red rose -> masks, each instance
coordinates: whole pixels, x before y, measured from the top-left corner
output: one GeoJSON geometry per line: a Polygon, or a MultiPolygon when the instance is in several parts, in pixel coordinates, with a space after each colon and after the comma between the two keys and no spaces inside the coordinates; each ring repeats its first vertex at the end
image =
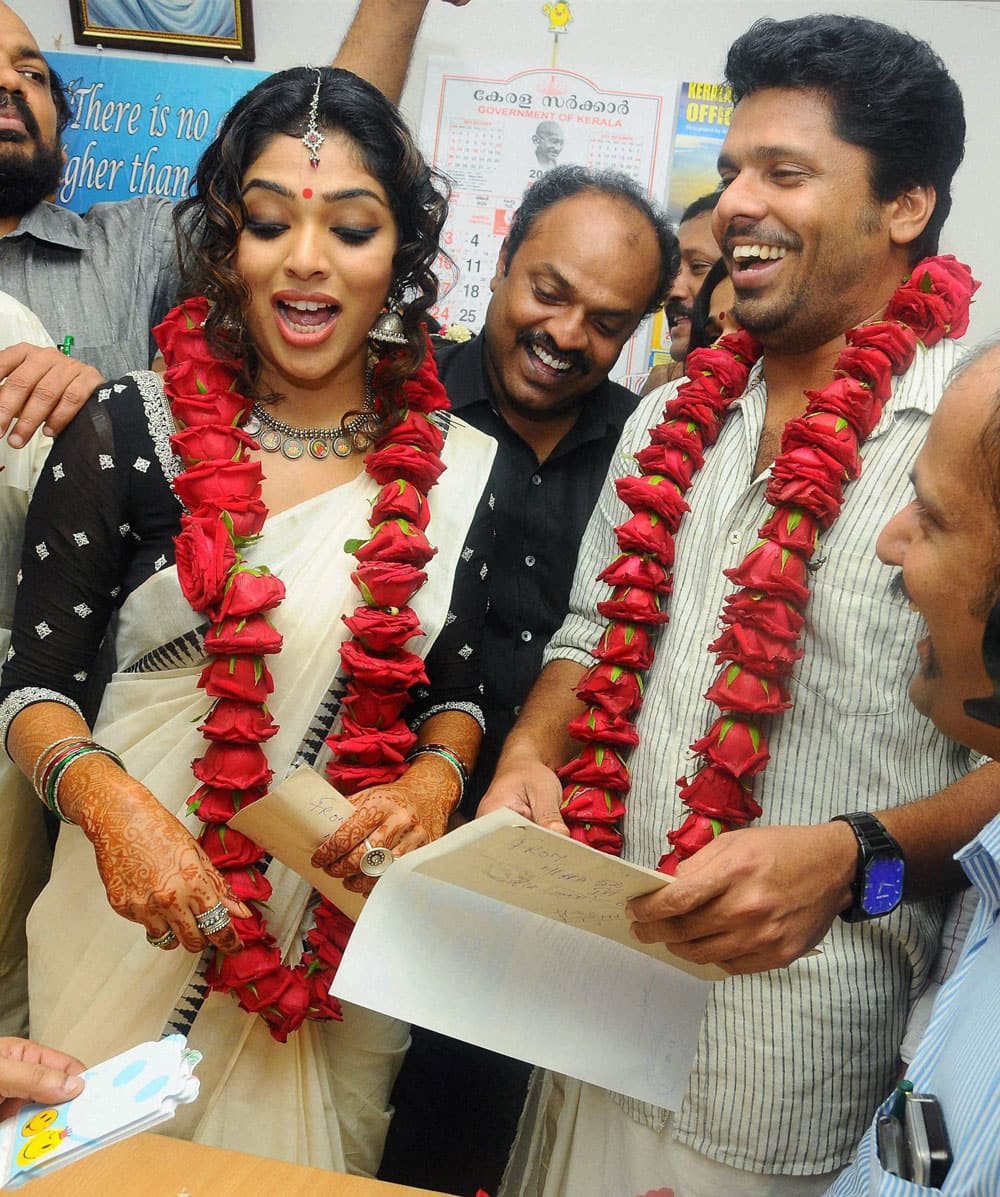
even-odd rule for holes
{"type": "Polygon", "coordinates": [[[764,769],[769,759],[767,742],[756,726],[749,722],[728,717],[722,717],[716,720],[705,736],[690,745],[693,752],[722,767],[735,777],[751,776],[764,769]]]}
{"type": "Polygon", "coordinates": [[[819,448],[801,446],[781,455],[772,468],[772,479],[777,479],[779,483],[803,480],[827,486],[832,494],[842,491],[847,475],[838,461],[819,448]]]}
{"type": "Polygon", "coordinates": [[[736,354],[709,347],[692,350],[685,360],[685,369],[689,379],[703,373],[713,376],[725,396],[740,396],[745,389],[752,362],[749,358],[741,358],[736,354]]]}
{"type": "Polygon", "coordinates": [[[648,631],[640,625],[624,622],[615,621],[608,626],[593,653],[598,660],[625,666],[630,669],[645,670],[652,664],[654,651],[648,631]]]}
{"type": "Polygon", "coordinates": [[[178,395],[171,399],[171,411],[176,421],[185,428],[196,428],[201,426],[230,425],[235,426],[242,423],[249,407],[249,400],[233,392],[225,391],[202,396],[178,395]]]}
{"type": "Polygon", "coordinates": [[[762,353],[762,347],[748,331],[741,329],[735,332],[727,334],[717,340],[717,346],[726,350],[728,354],[744,363],[748,370],[758,360],[762,353]]]}
{"type": "Polygon", "coordinates": [[[799,610],[782,597],[750,591],[742,591],[727,597],[720,620],[723,624],[747,623],[783,640],[796,641],[805,622],[805,617],[799,610]]]}
{"type": "Polygon", "coordinates": [[[952,338],[959,338],[967,332],[971,299],[980,286],[979,282],[973,278],[968,266],[960,262],[952,255],[941,255],[921,261],[912,272],[911,284],[923,291],[929,289],[946,304],[947,335],[952,338]]]}
{"type": "Polygon", "coordinates": [[[679,778],[680,799],[694,812],[712,819],[723,820],[731,824],[744,824],[761,815],[762,809],[753,799],[751,787],[742,783],[723,768],[710,764],[701,767],[692,779],[679,778]]]}
{"type": "Polygon", "coordinates": [[[399,608],[405,606],[427,579],[426,573],[407,564],[384,562],[366,562],[350,575],[367,605],[376,607],[399,608]]]}
{"type": "Polygon", "coordinates": [[[403,519],[423,530],[427,529],[430,513],[426,498],[413,484],[401,479],[396,479],[383,486],[372,508],[371,523],[375,525],[389,519],[403,519]]]}
{"type": "Polygon", "coordinates": [[[762,677],[736,664],[732,664],[723,670],[704,696],[719,707],[723,712],[733,712],[751,715],[776,714],[786,710],[792,705],[785,688],[780,680],[762,677]]]}
{"type": "Polygon", "coordinates": [[[569,722],[567,731],[576,739],[589,742],[597,741],[621,748],[633,747],[639,743],[639,737],[632,723],[623,718],[611,715],[600,706],[592,706],[569,722]]]}
{"type": "Polygon", "coordinates": [[[877,349],[848,345],[839,355],[835,362],[834,371],[835,377],[848,377],[860,382],[868,387],[879,402],[884,403],[891,393],[892,379],[891,363],[885,354],[877,349]]]}
{"type": "Polygon", "coordinates": [[[440,429],[422,413],[412,411],[406,418],[395,424],[388,430],[387,439],[391,444],[410,445],[416,447],[423,451],[439,455],[443,447],[444,438],[440,429]]]}
{"type": "Polygon", "coordinates": [[[244,499],[232,498],[222,503],[206,502],[201,509],[203,515],[214,514],[227,520],[232,525],[233,534],[237,541],[245,541],[257,536],[263,527],[267,514],[267,509],[259,498],[244,499]]]}
{"type": "Polygon", "coordinates": [[[374,728],[391,725],[412,700],[407,690],[383,691],[366,687],[364,693],[359,693],[350,683],[342,702],[343,706],[358,725],[374,728]]]}
{"type": "Polygon", "coordinates": [[[589,670],[577,687],[576,694],[586,704],[596,704],[615,717],[627,717],[637,711],[642,701],[643,687],[640,675],[634,671],[607,663],[603,663],[589,670]]]}
{"type": "Polygon", "coordinates": [[[241,567],[227,581],[217,614],[220,617],[242,617],[268,611],[279,605],[285,597],[285,587],[283,582],[264,567],[257,569],[241,567]]]}
{"type": "MultiPolygon", "coordinates": [[[[189,355],[169,366],[164,375],[164,382],[168,395],[180,397],[212,397],[233,393],[237,370],[214,356],[205,345],[198,353],[189,355]]],[[[244,406],[249,406],[249,400],[244,396],[237,396],[244,406]]],[[[221,423],[229,423],[229,419],[222,419],[221,423]]]]}
{"type": "MultiPolygon", "coordinates": [[[[354,922],[328,899],[324,898],[316,909],[314,916],[316,931],[322,939],[338,946],[343,953],[354,928],[354,922]]],[[[314,942],[314,936],[310,933],[310,942],[314,942]]]]}
{"type": "Polygon", "coordinates": [[[716,440],[731,399],[721,393],[721,386],[716,380],[701,376],[682,385],[674,398],[667,401],[664,407],[664,418],[696,422],[701,431],[701,437],[704,445],[712,445],[716,440]]]}
{"type": "Polygon", "coordinates": [[[243,451],[239,460],[245,460],[246,451],[258,448],[256,442],[240,428],[209,424],[189,427],[172,435],[169,440],[175,452],[186,463],[198,463],[213,460],[237,460],[237,455],[243,451]]]}
{"type": "Polygon", "coordinates": [[[171,347],[178,338],[195,334],[204,342],[204,334],[201,330],[210,310],[210,306],[206,298],[199,296],[185,300],[171,309],[159,324],[151,330],[164,358],[171,354],[171,347]]]}
{"type": "Polygon", "coordinates": [[[269,739],[278,731],[278,727],[265,706],[229,699],[218,699],[214,705],[207,719],[198,728],[207,739],[223,742],[257,742],[269,739]]]}
{"type": "Polygon", "coordinates": [[[829,479],[797,478],[791,471],[785,472],[776,467],[772,468],[772,475],[765,493],[766,500],[775,507],[787,506],[806,509],[814,515],[822,527],[829,527],[839,515],[844,500],[842,484],[839,480],[832,485],[829,479]]]}
{"type": "Polygon", "coordinates": [[[245,868],[232,868],[226,871],[226,879],[234,896],[241,901],[246,902],[250,901],[262,903],[267,903],[272,895],[272,887],[265,874],[258,869],[251,867],[245,868]]]}
{"type": "Polygon", "coordinates": [[[234,991],[237,995],[239,1004],[246,1011],[255,1013],[268,1006],[276,1005],[283,994],[293,982],[293,975],[290,970],[282,968],[272,971],[248,983],[234,987],[234,991]]]}
{"type": "Polygon", "coordinates": [[[345,670],[363,686],[369,685],[387,690],[408,689],[417,683],[428,684],[423,658],[415,654],[404,651],[392,657],[375,656],[367,652],[364,647],[352,641],[346,641],[341,645],[340,654],[345,670]]]}
{"type": "Polygon", "coordinates": [[[434,485],[445,467],[437,454],[425,452],[414,446],[391,444],[368,455],[365,470],[382,485],[399,478],[409,481],[425,493],[434,485]]]}
{"type": "Polygon", "coordinates": [[[597,609],[605,618],[628,622],[652,624],[662,624],[668,621],[669,617],[668,613],[662,609],[660,595],[653,591],[639,587],[622,587],[614,589],[612,599],[602,601],[597,604],[597,609]]]}
{"type": "Polygon", "coordinates": [[[308,1018],[313,1019],[342,1021],[343,1017],[342,1011],[339,1001],[328,992],[328,987],[333,981],[333,970],[325,967],[322,972],[312,974],[307,977],[307,982],[309,986],[309,1009],[308,1018]]]}
{"type": "MultiPolygon", "coordinates": [[[[728,829],[720,821],[692,813],[684,821],[679,828],[667,834],[667,838],[679,858],[683,859],[693,854],[728,829]]],[[[662,859],[658,867],[659,871],[668,872],[662,859]]]]}
{"type": "Polygon", "coordinates": [[[738,567],[722,571],[725,577],[742,587],[788,598],[803,604],[809,597],[809,589],[806,583],[806,563],[800,555],[769,541],[761,540],[747,555],[738,567]]]}
{"type": "Polygon", "coordinates": [[[205,633],[204,643],[207,651],[225,655],[239,653],[261,655],[280,652],[283,637],[264,615],[257,614],[243,617],[232,616],[224,618],[205,633]]]}
{"type": "Polygon", "coordinates": [[[639,512],[615,529],[620,547],[626,552],[652,555],[668,568],[673,562],[675,549],[673,535],[667,522],[662,517],[645,512],[639,512]]]}
{"type": "Polygon", "coordinates": [[[326,772],[329,782],[343,794],[348,796],[366,788],[382,785],[390,785],[398,779],[402,771],[401,766],[370,766],[338,761],[334,759],[327,764],[326,772]]]}
{"type": "Polygon", "coordinates": [[[273,679],[265,664],[258,658],[240,655],[228,657],[217,657],[203,670],[199,680],[199,686],[203,687],[210,696],[220,698],[233,698],[252,703],[262,704],[273,690],[273,679]]]}
{"type": "Polygon", "coordinates": [[[920,341],[928,348],[942,340],[948,328],[950,311],[949,306],[943,299],[931,291],[925,292],[914,286],[904,286],[893,296],[885,311],[886,319],[902,322],[913,329],[920,341]]]}
{"type": "Polygon", "coordinates": [[[328,740],[342,759],[355,763],[377,765],[403,763],[406,754],[416,741],[416,736],[405,722],[398,720],[388,726],[372,731],[345,716],[342,720],[341,731],[328,740]]]}
{"type": "Polygon", "coordinates": [[[367,650],[376,654],[388,653],[401,648],[408,640],[422,633],[417,614],[410,608],[391,613],[367,606],[359,606],[351,616],[343,616],[343,621],[351,632],[367,650]]]}
{"type": "Polygon", "coordinates": [[[564,818],[586,823],[616,823],[625,814],[625,806],[617,792],[598,786],[580,784],[572,784],[564,787],[560,810],[564,818]]]}
{"type": "Polygon", "coordinates": [[[214,824],[205,826],[198,841],[215,868],[223,869],[234,867],[242,868],[256,864],[267,854],[251,840],[226,824],[214,824]]]}
{"type": "MultiPolygon", "coordinates": [[[[602,790],[615,791],[619,794],[627,793],[631,784],[628,770],[623,760],[612,748],[596,744],[586,744],[578,755],[557,771],[559,777],[565,781],[576,783],[576,786],[564,786],[564,795],[568,796],[569,791],[584,786],[595,786],[602,790]]],[[[623,809],[613,817],[618,819],[623,809]]]]}
{"type": "Polygon", "coordinates": [[[687,490],[691,483],[695,471],[698,467],[695,457],[681,449],[665,445],[653,443],[636,453],[634,457],[643,473],[663,476],[670,480],[683,491],[687,490]]]}
{"type": "Polygon", "coordinates": [[[609,824],[571,820],[568,824],[571,838],[610,855],[621,855],[622,839],[620,834],[614,826],[609,824]]]}
{"type": "Polygon", "coordinates": [[[629,554],[620,554],[612,563],[598,575],[598,579],[604,581],[612,586],[639,586],[661,593],[669,593],[672,588],[672,577],[663,564],[650,558],[629,554]]]}
{"type": "Polygon", "coordinates": [[[704,462],[701,436],[698,426],[694,421],[669,419],[651,429],[649,434],[651,445],[660,445],[686,453],[693,459],[696,469],[700,469],[704,462]]]}
{"type": "Polygon", "coordinates": [[[781,442],[781,453],[790,453],[800,448],[816,448],[838,463],[848,477],[854,478],[860,473],[861,463],[858,453],[858,438],[850,423],[842,416],[827,412],[817,412],[786,422],[781,442]]]}
{"type": "Polygon", "coordinates": [[[179,583],[185,598],[195,611],[203,611],[219,600],[228,574],[235,562],[236,556],[228,530],[222,520],[215,516],[203,517],[184,514],[181,518],[181,531],[174,540],[179,583]]]}
{"type": "Polygon", "coordinates": [[[882,405],[875,392],[853,378],[838,378],[821,391],[805,391],[808,401],[807,412],[824,412],[847,419],[857,434],[859,441],[863,441],[871,432],[881,415],[882,405]]]}
{"type": "Polygon", "coordinates": [[[350,543],[344,548],[362,562],[373,561],[387,561],[402,562],[420,568],[436,554],[437,549],[430,545],[421,529],[401,519],[384,522],[376,527],[371,538],[355,548],[350,543]]]}
{"type": "Polygon", "coordinates": [[[718,653],[718,664],[728,661],[745,667],[766,677],[787,677],[791,672],[796,661],[803,656],[803,650],[794,649],[786,639],[770,635],[761,629],[736,623],[727,626],[720,636],[709,645],[709,651],[718,653]]]}
{"type": "Polygon", "coordinates": [[[230,498],[241,500],[259,499],[263,473],[259,462],[244,462],[217,461],[202,463],[188,469],[174,479],[174,490],[187,508],[192,511],[203,505],[225,509],[230,498]]]}
{"type": "Polygon", "coordinates": [[[903,370],[912,359],[916,348],[916,335],[913,330],[890,321],[882,321],[849,330],[845,335],[848,344],[866,349],[874,349],[884,353],[889,360],[891,369],[894,374],[903,370]]]}
{"type": "Polygon", "coordinates": [[[242,986],[262,978],[278,969],[281,963],[281,953],[277,947],[254,944],[235,954],[218,958],[215,970],[222,984],[229,988],[242,986]]]}
{"type": "Polygon", "coordinates": [[[195,815],[205,823],[226,823],[239,809],[237,801],[240,791],[220,790],[203,784],[188,798],[186,803],[188,812],[195,815]]]}
{"type": "Polygon", "coordinates": [[[257,786],[268,787],[273,775],[264,752],[257,744],[223,744],[214,742],[209,744],[205,754],[193,762],[192,771],[201,782],[218,788],[242,790],[257,786]]]}
{"type": "Polygon", "coordinates": [[[804,510],[794,508],[790,509],[782,508],[774,512],[770,518],[761,528],[758,534],[762,540],[766,539],[795,552],[808,559],[815,550],[818,536],[818,524],[814,517],[804,510]]]}
{"type": "Polygon", "coordinates": [[[615,481],[617,492],[622,501],[634,512],[650,512],[661,516],[675,533],[683,515],[689,508],[676,484],[663,476],[656,475],[626,476],[615,481]]]}
{"type": "MultiPolygon", "coordinates": [[[[245,947],[255,944],[275,945],[275,940],[267,930],[262,913],[255,910],[249,918],[241,918],[235,914],[232,918],[232,924],[245,947]]],[[[247,867],[252,869],[253,865],[247,867]]]]}

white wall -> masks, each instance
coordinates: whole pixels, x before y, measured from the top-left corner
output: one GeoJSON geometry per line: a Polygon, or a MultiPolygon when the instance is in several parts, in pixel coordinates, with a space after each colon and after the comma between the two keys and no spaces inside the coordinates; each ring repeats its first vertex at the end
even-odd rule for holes
{"type": "MultiPolygon", "coordinates": [[[[900,27],[932,43],[963,90],[968,126],[965,161],[956,178],[953,209],[942,238],[942,252],[951,252],[970,264],[983,283],[973,314],[970,337],[978,339],[1000,330],[1000,241],[996,213],[1000,184],[1000,158],[995,151],[998,104],[997,72],[1000,67],[1000,3],[983,0],[869,0],[863,5],[857,1],[835,11],[859,13],[900,27]]],[[[741,0],[572,0],[573,22],[558,48],[558,66],[588,75],[610,87],[629,80],[712,79],[720,76],[728,43],[759,16],[790,17],[815,12],[821,5],[811,0],[774,0],[768,5],[741,0]]],[[[540,0],[474,0],[462,9],[438,0],[430,1],[402,107],[413,124],[418,123],[423,94],[423,65],[427,55],[440,54],[479,59],[486,65],[524,69],[549,65],[553,46],[540,0]]],[[[255,66],[270,70],[331,59],[355,9],[355,0],[253,0],[257,57],[255,66]]],[[[67,0],[12,0],[12,6],[31,27],[43,50],[89,52],[74,45],[67,0]]]]}

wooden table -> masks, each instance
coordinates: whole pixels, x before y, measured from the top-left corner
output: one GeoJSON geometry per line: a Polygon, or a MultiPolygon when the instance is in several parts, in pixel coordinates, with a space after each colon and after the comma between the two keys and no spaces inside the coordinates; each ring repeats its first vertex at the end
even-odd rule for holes
{"type": "Polygon", "coordinates": [[[32,1181],[23,1191],[30,1197],[420,1197],[427,1197],[428,1190],[392,1184],[257,1157],[146,1133],[101,1150],[47,1177],[32,1181]]]}

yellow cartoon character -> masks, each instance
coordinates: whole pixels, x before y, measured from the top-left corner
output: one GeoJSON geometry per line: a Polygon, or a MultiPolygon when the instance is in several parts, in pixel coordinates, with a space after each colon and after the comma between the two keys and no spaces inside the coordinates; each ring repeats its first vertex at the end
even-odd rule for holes
{"type": "Polygon", "coordinates": [[[569,3],[559,0],[559,2],[544,4],[543,11],[550,21],[549,31],[555,33],[566,33],[566,27],[572,20],[572,16],[569,3]]]}
{"type": "Polygon", "coordinates": [[[21,1128],[21,1134],[27,1141],[23,1143],[16,1157],[16,1162],[19,1166],[28,1167],[58,1148],[70,1132],[67,1126],[54,1126],[60,1112],[51,1108],[40,1111],[29,1118],[21,1128]]]}

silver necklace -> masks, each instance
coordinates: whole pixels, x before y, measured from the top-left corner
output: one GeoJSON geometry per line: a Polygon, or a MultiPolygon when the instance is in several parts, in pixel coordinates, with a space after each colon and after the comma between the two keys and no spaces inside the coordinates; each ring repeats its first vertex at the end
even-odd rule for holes
{"type": "Polygon", "coordinates": [[[307,453],[316,460],[325,460],[331,452],[343,459],[355,452],[365,452],[377,437],[380,421],[374,412],[374,399],[370,378],[366,377],[365,394],[362,412],[343,424],[332,428],[302,428],[286,424],[274,418],[269,411],[256,402],[252,406],[250,415],[243,426],[244,430],[258,441],[261,448],[267,452],[280,452],[287,460],[298,460],[307,453]]]}

